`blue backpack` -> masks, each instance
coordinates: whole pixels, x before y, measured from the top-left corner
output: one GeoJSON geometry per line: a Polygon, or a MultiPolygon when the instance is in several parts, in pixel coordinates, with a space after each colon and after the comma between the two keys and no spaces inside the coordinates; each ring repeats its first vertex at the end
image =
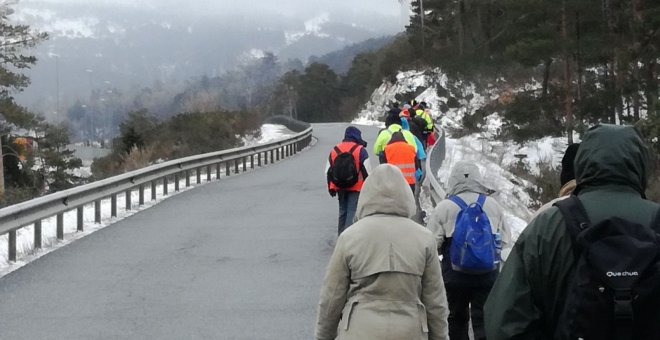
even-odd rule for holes
{"type": "Polygon", "coordinates": [[[456,219],[455,228],[450,246],[449,253],[453,270],[465,273],[474,274],[483,274],[497,269],[498,261],[495,236],[494,237],[490,222],[482,207],[486,199],[486,195],[480,194],[477,202],[469,205],[458,196],[449,196],[448,198],[459,206],[460,210],[456,219]]]}

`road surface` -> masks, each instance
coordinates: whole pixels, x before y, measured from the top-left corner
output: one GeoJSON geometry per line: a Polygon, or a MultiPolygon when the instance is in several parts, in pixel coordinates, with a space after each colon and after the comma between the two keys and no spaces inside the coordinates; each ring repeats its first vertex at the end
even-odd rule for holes
{"type": "MultiPolygon", "coordinates": [[[[0,339],[312,339],[317,302],[324,271],[336,238],[337,202],[327,194],[323,169],[331,147],[342,138],[346,124],[320,124],[314,126],[314,136],[319,139],[314,147],[291,158],[255,171],[191,189],[47,255],[0,279],[0,339]]],[[[365,139],[372,145],[378,129],[371,127],[361,127],[365,139]]]]}

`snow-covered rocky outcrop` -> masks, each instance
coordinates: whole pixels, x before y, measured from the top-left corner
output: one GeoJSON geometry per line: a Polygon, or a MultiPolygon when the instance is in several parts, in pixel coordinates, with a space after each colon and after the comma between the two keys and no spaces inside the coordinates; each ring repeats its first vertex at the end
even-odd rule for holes
{"type": "MultiPolygon", "coordinates": [[[[559,165],[567,143],[566,138],[545,138],[520,145],[513,142],[499,141],[494,138],[502,124],[502,118],[494,111],[487,117],[483,132],[459,138],[448,136],[446,157],[442,167],[436,175],[440,183],[445,182],[455,162],[462,160],[472,160],[481,169],[486,185],[495,190],[494,196],[507,210],[508,222],[516,231],[516,237],[524,228],[533,212],[529,207],[532,201],[525,189],[532,184],[517,177],[509,170],[512,164],[520,160],[514,155],[526,154],[524,161],[532,172],[539,173],[539,162],[551,162],[555,165],[559,165]]],[[[488,104],[492,100],[497,100],[498,96],[495,90],[480,92],[471,84],[458,83],[450,81],[447,76],[438,69],[427,71],[407,71],[398,74],[396,83],[385,82],[375,91],[369,101],[353,122],[354,124],[381,125],[390,104],[403,95],[417,94],[413,97],[406,97],[405,100],[415,99],[419,102],[424,101],[430,104],[432,117],[445,129],[460,128],[464,116],[471,114],[488,104]]]]}

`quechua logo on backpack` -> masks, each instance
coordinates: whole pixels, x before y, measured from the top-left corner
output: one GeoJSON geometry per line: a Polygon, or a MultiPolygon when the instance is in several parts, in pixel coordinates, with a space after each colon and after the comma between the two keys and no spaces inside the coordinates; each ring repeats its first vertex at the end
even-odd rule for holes
{"type": "Polygon", "coordinates": [[[498,259],[496,247],[496,242],[489,219],[483,209],[486,196],[481,194],[476,202],[469,205],[458,196],[450,196],[449,199],[458,205],[461,209],[458,214],[456,221],[449,252],[452,268],[456,271],[471,274],[481,274],[493,271],[497,268],[498,259]]]}
{"type": "Polygon", "coordinates": [[[349,151],[342,151],[336,146],[333,148],[337,155],[332,163],[330,172],[331,176],[331,180],[338,188],[345,189],[353,186],[359,181],[359,171],[356,165],[356,160],[353,153],[359,145],[355,144],[349,151]]]}

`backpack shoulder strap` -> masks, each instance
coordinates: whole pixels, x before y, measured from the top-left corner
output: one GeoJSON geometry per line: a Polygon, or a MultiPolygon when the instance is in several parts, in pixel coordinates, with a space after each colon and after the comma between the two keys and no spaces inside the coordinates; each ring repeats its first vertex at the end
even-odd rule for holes
{"type": "Polygon", "coordinates": [[[660,234],[660,208],[658,208],[657,213],[652,221],[650,225],[651,228],[656,234],[660,234]]]}
{"type": "Polygon", "coordinates": [[[572,195],[567,198],[552,204],[559,209],[565,220],[566,226],[570,235],[574,245],[574,249],[578,248],[577,238],[578,234],[590,226],[591,223],[587,215],[585,208],[577,196],[572,195]]]}
{"type": "Polygon", "coordinates": [[[351,147],[351,150],[350,148],[349,153],[353,154],[353,153],[360,145],[356,143],[351,147]]]}
{"type": "Polygon", "coordinates": [[[449,197],[447,198],[456,204],[462,209],[466,209],[468,206],[466,202],[462,199],[456,195],[447,196],[449,197]]]}
{"type": "Polygon", "coordinates": [[[483,208],[484,204],[486,200],[486,195],[482,194],[479,194],[479,196],[477,202],[479,205],[479,206],[483,208]]]}

